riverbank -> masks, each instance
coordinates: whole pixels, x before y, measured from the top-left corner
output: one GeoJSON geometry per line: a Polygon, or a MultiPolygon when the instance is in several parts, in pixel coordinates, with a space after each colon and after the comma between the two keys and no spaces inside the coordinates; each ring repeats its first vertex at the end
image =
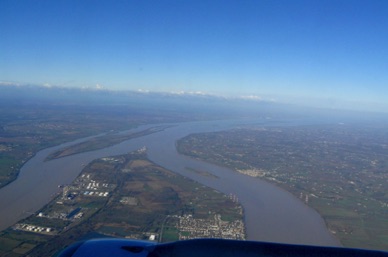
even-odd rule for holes
{"type": "Polygon", "coordinates": [[[0,255],[11,254],[27,254],[31,256],[50,256],[54,254],[60,249],[93,233],[99,236],[118,237],[165,242],[199,237],[239,239],[245,239],[242,209],[238,203],[230,198],[212,189],[162,168],[147,160],[145,149],[124,155],[103,157],[92,162],[84,167],[80,175],[69,185],[63,186],[61,194],[48,204],[36,214],[21,221],[1,234],[0,241],[4,243],[0,249],[0,255]]]}
{"type": "MultiPolygon", "coordinates": [[[[330,235],[321,217],[313,210],[305,206],[300,200],[272,185],[262,181],[249,179],[245,176],[224,168],[191,159],[178,154],[175,147],[176,140],[192,133],[219,131],[249,123],[251,124],[266,123],[262,120],[230,120],[226,121],[199,122],[181,123],[159,132],[136,138],[102,149],[73,155],[45,162],[45,158],[52,152],[75,143],[75,142],[41,151],[24,166],[18,179],[5,188],[0,190],[0,206],[8,206],[0,209],[0,215],[3,228],[8,224],[12,224],[38,210],[50,201],[52,195],[58,192],[58,185],[69,184],[76,178],[86,164],[98,158],[127,153],[146,146],[149,160],[167,169],[180,174],[219,191],[227,195],[232,194],[237,196],[240,203],[244,206],[247,229],[247,236],[249,240],[269,241],[300,244],[331,245],[335,246],[339,243],[330,235]],[[191,170],[205,171],[214,176],[204,176],[191,170]]],[[[137,132],[147,129],[147,125],[136,129],[137,132]]]]}
{"type": "Polygon", "coordinates": [[[293,194],[307,205],[317,210],[324,219],[330,231],[348,247],[359,247],[373,249],[388,250],[387,236],[388,226],[386,219],[386,194],[388,185],[385,181],[386,160],[385,141],[384,136],[388,127],[370,124],[365,125],[359,124],[355,126],[340,124],[265,128],[256,127],[211,133],[194,134],[179,140],[177,145],[180,153],[205,161],[228,167],[247,176],[265,180],[282,188],[293,194]]]}

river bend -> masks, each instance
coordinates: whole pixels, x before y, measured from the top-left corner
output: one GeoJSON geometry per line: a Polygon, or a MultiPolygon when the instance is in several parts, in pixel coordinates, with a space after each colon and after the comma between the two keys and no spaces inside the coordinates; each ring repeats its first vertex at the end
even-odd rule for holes
{"type": "MultiPolygon", "coordinates": [[[[16,180],[0,190],[0,231],[37,211],[50,201],[59,190],[57,185],[70,183],[78,176],[85,164],[102,157],[124,154],[140,148],[146,146],[149,159],[159,165],[227,194],[235,194],[244,208],[247,233],[247,239],[252,240],[315,245],[339,246],[340,244],[327,229],[325,223],[318,213],[288,192],[267,182],[237,173],[229,169],[200,161],[178,154],[175,145],[177,140],[189,134],[194,133],[218,131],[246,125],[252,125],[257,124],[261,126],[281,125],[261,120],[252,121],[236,120],[218,121],[179,123],[162,131],[133,139],[99,150],[82,153],[44,162],[47,155],[54,151],[70,145],[84,141],[88,138],[78,140],[40,151],[23,166],[19,175],[16,180]],[[205,176],[189,171],[191,169],[208,171],[218,177],[205,176]]],[[[130,131],[140,131],[153,126],[147,125],[130,131]]],[[[281,126],[295,125],[291,123],[285,123],[281,126]]]]}

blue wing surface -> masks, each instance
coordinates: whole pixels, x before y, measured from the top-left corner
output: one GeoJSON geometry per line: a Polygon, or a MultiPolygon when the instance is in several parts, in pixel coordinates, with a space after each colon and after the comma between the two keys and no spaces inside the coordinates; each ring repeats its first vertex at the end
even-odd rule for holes
{"type": "Polygon", "coordinates": [[[128,257],[132,256],[139,257],[388,257],[388,252],[383,251],[335,247],[296,245],[274,243],[217,239],[197,239],[158,244],[154,242],[122,239],[95,239],[83,242],[79,242],[69,247],[62,252],[58,257],[128,257]]]}

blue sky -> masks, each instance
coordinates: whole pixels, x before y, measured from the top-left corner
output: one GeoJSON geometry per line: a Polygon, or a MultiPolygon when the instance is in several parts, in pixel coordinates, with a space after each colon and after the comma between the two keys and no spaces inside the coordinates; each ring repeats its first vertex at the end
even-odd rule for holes
{"type": "Polygon", "coordinates": [[[132,90],[204,92],[223,96],[254,95],[282,102],[289,102],[337,108],[356,108],[388,111],[388,1],[327,0],[287,1],[208,0],[152,1],[77,1],[67,0],[46,1],[0,0],[0,81],[7,82],[43,84],[74,87],[93,87],[99,85],[109,89],[132,90]]]}

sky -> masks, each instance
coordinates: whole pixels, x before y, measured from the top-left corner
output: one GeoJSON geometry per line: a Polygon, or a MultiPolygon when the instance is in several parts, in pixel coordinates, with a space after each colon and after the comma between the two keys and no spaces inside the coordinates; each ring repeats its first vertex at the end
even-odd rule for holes
{"type": "Polygon", "coordinates": [[[50,86],[81,87],[101,87],[114,90],[134,90],[168,92],[192,92],[228,96],[255,96],[259,99],[327,107],[388,111],[388,1],[358,0],[271,0],[204,0],[107,1],[69,0],[42,1],[38,0],[0,0],[0,83],[36,84],[50,86]]]}

